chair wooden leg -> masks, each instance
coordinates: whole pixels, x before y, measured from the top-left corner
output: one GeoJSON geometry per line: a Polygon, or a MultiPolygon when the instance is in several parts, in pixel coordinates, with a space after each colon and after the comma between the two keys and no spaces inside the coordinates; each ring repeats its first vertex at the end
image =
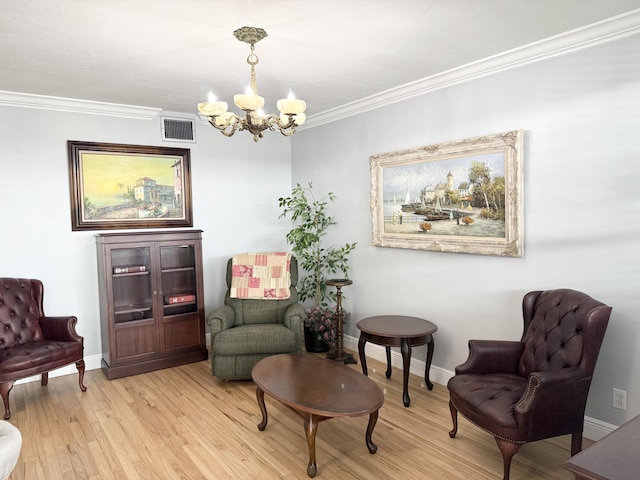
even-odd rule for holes
{"type": "Polygon", "coordinates": [[[83,382],[84,378],[85,368],[85,364],[83,359],[76,362],[76,366],[79,373],[79,386],[82,392],[85,392],[87,389],[83,382]]]}
{"type": "Polygon", "coordinates": [[[583,431],[581,430],[572,434],[571,447],[571,456],[573,456],[580,452],[582,449],[582,447],[583,431]]]}
{"type": "Polygon", "coordinates": [[[449,406],[451,414],[453,426],[452,430],[449,433],[450,438],[454,438],[457,433],[458,426],[457,411],[457,410],[450,400],[449,405],[449,406]]]}
{"type": "Polygon", "coordinates": [[[520,450],[521,444],[511,442],[507,441],[494,437],[498,447],[502,453],[503,459],[503,480],[509,480],[510,469],[511,461],[514,455],[520,450]]]}
{"type": "Polygon", "coordinates": [[[10,406],[9,399],[9,394],[13,386],[14,380],[9,382],[4,382],[0,383],[0,395],[2,396],[3,402],[5,407],[4,420],[8,420],[11,416],[10,406]]]}
{"type": "Polygon", "coordinates": [[[41,376],[41,385],[43,386],[47,386],[48,384],[48,372],[43,372],[41,376]]]}

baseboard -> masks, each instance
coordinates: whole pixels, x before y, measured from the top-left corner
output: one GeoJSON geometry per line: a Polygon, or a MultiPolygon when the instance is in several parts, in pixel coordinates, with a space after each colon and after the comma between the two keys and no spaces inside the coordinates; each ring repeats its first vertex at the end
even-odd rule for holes
{"type": "MultiPolygon", "coordinates": [[[[584,426],[584,430],[583,434],[585,438],[596,441],[617,428],[617,426],[589,417],[585,416],[584,426]]],[[[434,383],[445,386],[447,385],[448,381],[454,374],[454,372],[431,364],[429,379],[434,383]]],[[[376,344],[368,343],[366,347],[366,352],[367,358],[371,358],[386,363],[386,352],[384,347],[376,344]]],[[[416,375],[422,378],[424,376],[425,362],[416,358],[411,358],[410,374],[416,375]]],[[[392,349],[391,354],[391,363],[394,368],[402,369],[402,357],[399,349],[392,349]]],[[[358,338],[344,335],[344,347],[353,351],[358,351],[358,338]]]]}

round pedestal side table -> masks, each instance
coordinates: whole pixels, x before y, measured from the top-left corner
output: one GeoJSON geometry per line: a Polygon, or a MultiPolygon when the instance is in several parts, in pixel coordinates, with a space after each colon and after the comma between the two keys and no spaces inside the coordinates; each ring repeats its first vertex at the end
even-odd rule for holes
{"type": "Polygon", "coordinates": [[[368,376],[365,353],[365,345],[367,341],[385,346],[387,363],[386,377],[390,378],[392,373],[390,347],[400,347],[403,361],[403,402],[405,407],[410,406],[410,398],[408,392],[408,384],[412,347],[427,344],[427,355],[425,369],[425,383],[429,390],[433,389],[433,385],[429,378],[429,372],[434,350],[433,334],[437,331],[437,325],[427,320],[415,317],[395,315],[380,315],[366,318],[358,322],[356,326],[361,332],[358,344],[359,354],[363,373],[368,376]]]}
{"type": "Polygon", "coordinates": [[[341,304],[341,287],[348,286],[354,283],[349,279],[332,279],[325,281],[326,285],[336,287],[337,291],[336,293],[337,299],[336,313],[338,318],[336,330],[336,349],[328,353],[326,358],[341,362],[345,364],[357,364],[357,362],[352,354],[344,352],[344,317],[344,313],[341,304]]]}

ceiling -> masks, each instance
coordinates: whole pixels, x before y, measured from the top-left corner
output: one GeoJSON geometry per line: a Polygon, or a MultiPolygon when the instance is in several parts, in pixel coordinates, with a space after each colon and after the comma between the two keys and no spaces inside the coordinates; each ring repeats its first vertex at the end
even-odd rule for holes
{"type": "Polygon", "coordinates": [[[103,1],[71,0],[0,0],[0,91],[15,92],[158,108],[171,112],[196,113],[196,103],[205,100],[210,90],[232,107],[233,94],[242,93],[249,81],[248,45],[235,39],[232,31],[245,25],[264,28],[269,36],[255,46],[260,61],[256,68],[259,93],[266,98],[265,110],[274,112],[276,99],[286,96],[289,89],[307,102],[307,116],[313,116],[411,82],[420,80],[640,8],[640,0],[211,0],[115,0],[103,1]]]}

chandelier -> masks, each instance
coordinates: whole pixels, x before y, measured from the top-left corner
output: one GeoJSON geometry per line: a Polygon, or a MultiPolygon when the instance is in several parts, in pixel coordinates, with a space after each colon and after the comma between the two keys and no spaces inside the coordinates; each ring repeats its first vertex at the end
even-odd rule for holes
{"type": "Polygon", "coordinates": [[[290,91],[287,99],[281,99],[276,102],[281,115],[263,113],[264,98],[259,96],[256,82],[255,67],[259,61],[255,51],[255,44],[267,36],[267,32],[261,28],[245,26],[234,31],[234,36],[240,41],[250,44],[250,53],[246,60],[251,68],[250,83],[244,94],[238,94],[234,96],[234,102],[236,106],[245,112],[245,116],[241,117],[232,112],[227,111],[228,106],[226,102],[217,101],[211,92],[208,101],[198,104],[198,112],[202,115],[207,116],[210,124],[224,135],[230,137],[237,131],[246,130],[253,134],[255,143],[262,137],[265,130],[275,131],[276,127],[284,136],[291,136],[295,131],[296,127],[303,124],[305,120],[306,101],[295,99],[290,91]]]}

